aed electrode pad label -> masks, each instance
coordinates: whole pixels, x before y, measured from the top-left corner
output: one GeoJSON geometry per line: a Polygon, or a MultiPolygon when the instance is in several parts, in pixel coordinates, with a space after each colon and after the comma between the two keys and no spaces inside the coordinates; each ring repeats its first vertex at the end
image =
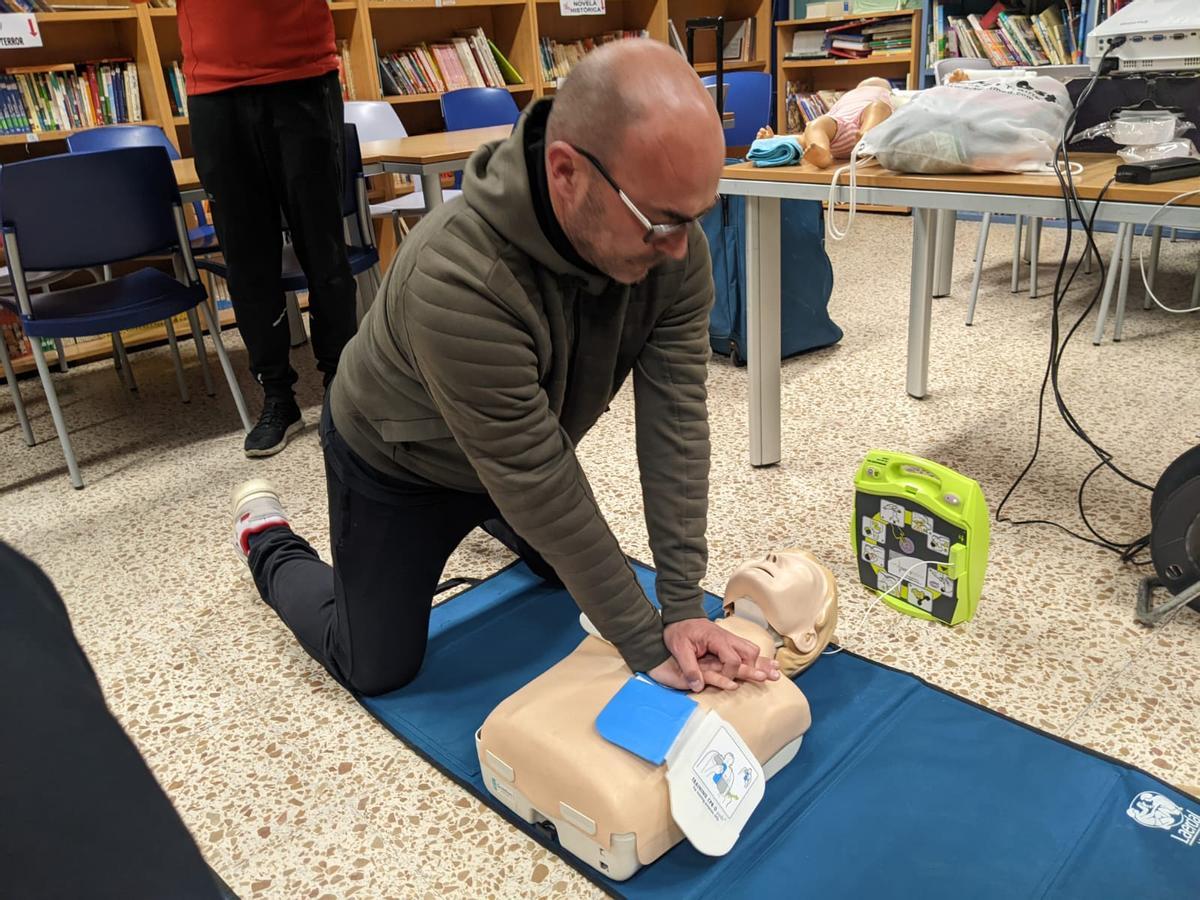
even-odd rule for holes
{"type": "Polygon", "coordinates": [[[705,807],[717,821],[725,821],[735,812],[757,779],[759,767],[745,756],[726,727],[722,726],[716,732],[692,765],[692,788],[704,801],[705,807]]]}

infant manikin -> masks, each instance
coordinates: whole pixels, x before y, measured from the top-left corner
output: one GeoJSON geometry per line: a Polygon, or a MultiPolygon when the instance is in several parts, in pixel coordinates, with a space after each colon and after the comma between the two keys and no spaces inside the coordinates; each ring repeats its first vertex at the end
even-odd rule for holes
{"type": "MultiPolygon", "coordinates": [[[[887,80],[879,77],[870,77],[862,81],[836,101],[826,113],[809,122],[798,138],[804,151],[803,159],[820,168],[828,168],[835,159],[847,159],[863,135],[890,117],[896,105],[891,86],[887,80]]],[[[765,126],[756,134],[759,139],[773,136],[773,130],[765,126]]]]}
{"type": "MultiPolygon", "coordinates": [[[[489,791],[525,821],[552,824],[562,846],[612,879],[624,880],[674,846],[684,835],[671,816],[665,766],[656,766],[603,739],[594,727],[597,715],[633,674],[612,644],[590,634],[570,655],[500,703],[477,732],[476,740],[483,779],[489,791]]],[[[721,627],[757,644],[764,656],[777,658],[783,673],[794,675],[812,663],[831,639],[836,622],[836,586],[832,574],[805,551],[787,550],[743,563],[728,581],[721,627]]],[[[812,719],[806,698],[790,677],[761,683],[744,682],[734,692],[711,688],[689,695],[704,709],[712,709],[734,727],[760,762],[768,779],[794,758],[812,719]]]]}

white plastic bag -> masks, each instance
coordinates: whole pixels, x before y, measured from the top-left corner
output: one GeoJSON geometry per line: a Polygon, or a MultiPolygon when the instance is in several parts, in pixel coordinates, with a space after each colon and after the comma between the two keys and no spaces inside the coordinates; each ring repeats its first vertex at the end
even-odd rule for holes
{"type": "Polygon", "coordinates": [[[899,172],[929,174],[1051,171],[1057,148],[1073,106],[1064,84],[1045,75],[1026,78],[971,81],[937,86],[924,91],[863,137],[856,149],[857,157],[874,156],[883,167],[899,172]]]}

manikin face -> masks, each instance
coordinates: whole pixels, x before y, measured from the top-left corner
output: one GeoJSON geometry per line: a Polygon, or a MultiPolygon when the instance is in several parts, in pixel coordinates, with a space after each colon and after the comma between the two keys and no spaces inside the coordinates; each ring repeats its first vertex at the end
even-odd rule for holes
{"type": "Polygon", "coordinates": [[[827,643],[836,622],[836,591],[827,572],[806,551],[786,550],[745,562],[735,570],[728,583],[725,595],[726,612],[735,607],[740,615],[754,619],[760,616],[776,631],[790,640],[801,654],[816,652],[827,643]]]}

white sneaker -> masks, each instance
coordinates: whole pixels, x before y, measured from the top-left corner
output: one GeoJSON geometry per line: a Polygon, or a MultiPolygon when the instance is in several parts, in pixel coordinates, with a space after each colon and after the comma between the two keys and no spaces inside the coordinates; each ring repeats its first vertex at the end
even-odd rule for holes
{"type": "Polygon", "coordinates": [[[234,521],[234,543],[243,560],[248,560],[250,537],[273,527],[290,527],[276,488],[266,479],[252,479],[235,488],[232,494],[232,505],[234,521]]]}

